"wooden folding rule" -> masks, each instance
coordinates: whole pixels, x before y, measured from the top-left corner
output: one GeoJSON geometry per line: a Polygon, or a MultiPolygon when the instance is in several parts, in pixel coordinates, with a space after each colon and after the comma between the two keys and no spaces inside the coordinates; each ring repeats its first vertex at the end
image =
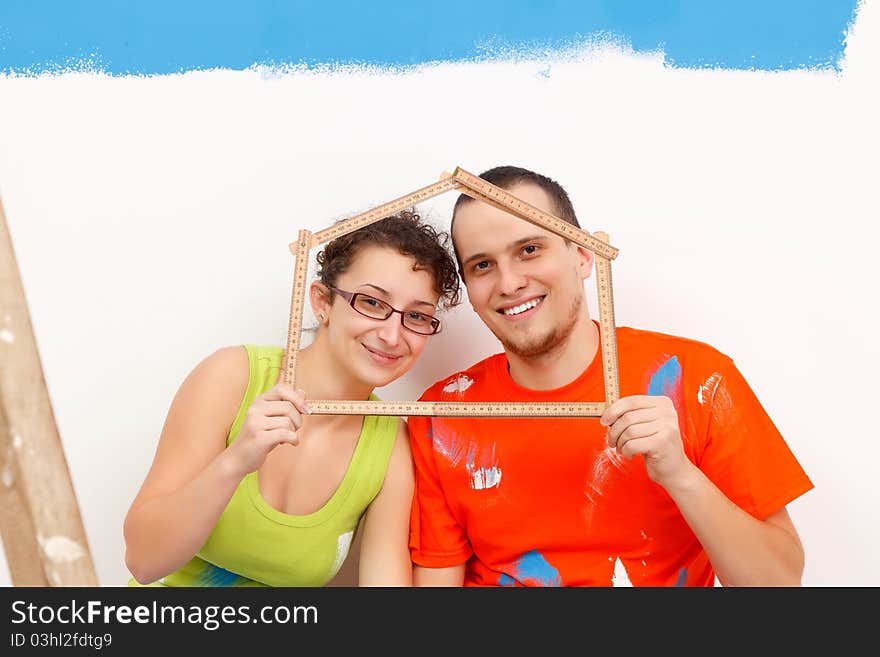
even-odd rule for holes
{"type": "Polygon", "coordinates": [[[285,368],[282,381],[295,386],[295,372],[299,347],[310,250],[314,247],[412,207],[421,202],[448,191],[457,190],[477,200],[497,207],[588,249],[596,255],[595,262],[602,358],[606,400],[590,402],[436,402],[349,400],[308,400],[312,414],[486,417],[599,417],[606,407],[619,398],[618,368],[610,261],[617,256],[619,250],[610,245],[607,234],[599,232],[591,234],[531,205],[508,192],[457,167],[452,174],[444,173],[439,181],[315,233],[300,229],[297,241],[290,244],[295,260],[285,368]]]}

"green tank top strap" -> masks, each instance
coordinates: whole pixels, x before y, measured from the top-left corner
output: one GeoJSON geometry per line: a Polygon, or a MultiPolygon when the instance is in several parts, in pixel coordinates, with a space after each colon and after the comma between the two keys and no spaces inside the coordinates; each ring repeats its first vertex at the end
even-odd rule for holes
{"type": "Polygon", "coordinates": [[[232,425],[227,436],[227,447],[237,437],[247,413],[255,398],[272,388],[277,382],[283,356],[283,348],[276,346],[262,346],[245,344],[244,347],[247,353],[250,373],[248,385],[232,425]]]}

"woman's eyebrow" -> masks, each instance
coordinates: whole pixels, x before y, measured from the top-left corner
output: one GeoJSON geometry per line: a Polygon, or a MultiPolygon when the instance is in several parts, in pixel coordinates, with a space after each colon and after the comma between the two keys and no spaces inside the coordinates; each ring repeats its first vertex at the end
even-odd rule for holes
{"type": "MultiPolygon", "coordinates": [[[[387,297],[391,296],[389,292],[379,286],[369,283],[365,283],[359,287],[369,287],[374,289],[382,293],[387,297]]],[[[433,309],[436,307],[436,304],[426,301],[421,300],[417,300],[413,302],[412,301],[412,305],[422,305],[427,306],[433,309]]]]}

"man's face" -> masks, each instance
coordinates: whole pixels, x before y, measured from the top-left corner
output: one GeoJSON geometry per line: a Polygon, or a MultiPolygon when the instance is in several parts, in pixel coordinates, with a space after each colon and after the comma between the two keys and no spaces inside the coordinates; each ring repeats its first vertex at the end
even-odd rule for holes
{"type": "MultiPolygon", "coordinates": [[[[510,353],[526,358],[541,356],[563,344],[583,316],[584,293],[583,280],[590,274],[593,258],[589,251],[571,243],[567,244],[561,237],[506,212],[478,201],[471,201],[459,207],[453,226],[453,239],[460,258],[469,300],[475,311],[510,353]]],[[[556,211],[550,198],[537,184],[525,183],[512,187],[508,192],[553,215],[556,211]]]]}

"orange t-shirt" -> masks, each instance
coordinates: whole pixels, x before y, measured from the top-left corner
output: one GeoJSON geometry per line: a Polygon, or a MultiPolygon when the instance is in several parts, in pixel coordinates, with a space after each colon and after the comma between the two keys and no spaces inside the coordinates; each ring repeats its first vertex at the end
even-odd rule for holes
{"type": "MultiPolygon", "coordinates": [[[[416,493],[412,511],[410,547],[413,563],[428,567],[446,567],[466,563],[465,585],[609,586],[616,585],[671,586],[713,586],[714,571],[703,548],[664,489],[649,479],[642,457],[627,460],[606,446],[606,429],[594,418],[479,418],[411,417],[408,424],[416,470],[416,493]]],[[[814,487],[732,360],[705,343],[623,327],[616,329],[621,396],[642,394],[670,396],[676,406],[685,453],[730,500],[755,517],[762,520],[814,487]]],[[[559,389],[538,392],[520,387],[510,378],[504,353],[495,355],[433,385],[420,398],[427,401],[599,401],[605,398],[600,354],[578,379],[559,389]]]]}

